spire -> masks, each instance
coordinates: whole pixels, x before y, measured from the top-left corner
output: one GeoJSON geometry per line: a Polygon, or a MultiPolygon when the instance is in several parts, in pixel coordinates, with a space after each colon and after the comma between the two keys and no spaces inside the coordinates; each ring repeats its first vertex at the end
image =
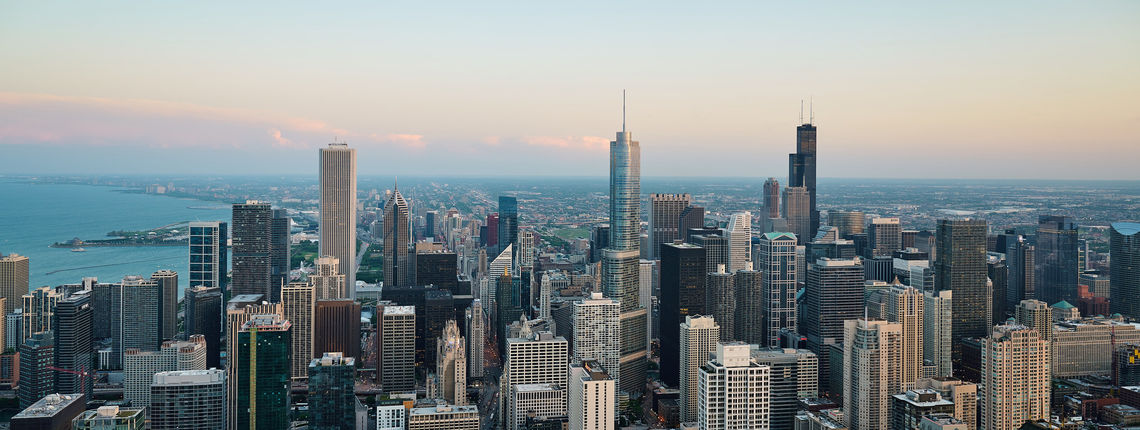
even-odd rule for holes
{"type": "Polygon", "coordinates": [[[394,183],[394,191],[398,191],[398,176],[395,176],[394,183]]]}
{"type": "Polygon", "coordinates": [[[812,96],[809,100],[809,121],[808,123],[809,125],[814,123],[814,101],[812,96]]]}
{"type": "Polygon", "coordinates": [[[627,90],[623,89],[623,109],[622,114],[623,118],[622,123],[622,133],[626,132],[626,91],[627,90]]]}

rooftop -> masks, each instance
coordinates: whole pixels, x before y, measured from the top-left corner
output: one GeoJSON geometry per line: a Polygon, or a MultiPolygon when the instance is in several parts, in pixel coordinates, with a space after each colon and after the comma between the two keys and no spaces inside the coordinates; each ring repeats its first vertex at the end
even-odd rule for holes
{"type": "Polygon", "coordinates": [[[430,407],[425,407],[411,408],[409,411],[409,417],[420,416],[428,416],[438,414],[445,414],[468,413],[478,415],[478,409],[475,405],[459,406],[444,404],[437,404],[436,406],[430,407]]]}
{"type": "Polygon", "coordinates": [[[13,419],[43,417],[50,417],[61,411],[74,402],[83,400],[83,394],[79,393],[73,394],[50,394],[39,400],[13,417],[13,419]]]}
{"type": "Polygon", "coordinates": [[[175,371],[161,372],[154,374],[153,381],[153,385],[195,385],[224,382],[225,371],[218,369],[210,369],[208,370],[195,370],[175,371]]]}
{"type": "Polygon", "coordinates": [[[1132,222],[1117,222],[1111,224],[1112,229],[1116,230],[1120,234],[1129,236],[1133,235],[1137,235],[1140,231],[1140,223],[1132,222]]]}
{"type": "Polygon", "coordinates": [[[384,315],[414,315],[415,311],[414,306],[385,306],[383,312],[384,315]]]}

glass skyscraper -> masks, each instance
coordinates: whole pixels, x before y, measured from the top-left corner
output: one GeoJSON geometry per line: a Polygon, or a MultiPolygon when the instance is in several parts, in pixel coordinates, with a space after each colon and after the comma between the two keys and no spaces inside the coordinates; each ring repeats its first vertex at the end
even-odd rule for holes
{"type": "Polygon", "coordinates": [[[618,382],[619,390],[630,392],[641,392],[644,388],[646,378],[647,358],[646,332],[648,328],[648,314],[646,308],[641,306],[639,294],[640,228],[640,143],[632,140],[629,132],[625,131],[624,126],[610,146],[610,235],[609,248],[604,251],[602,265],[602,290],[606,297],[619,301],[621,309],[621,361],[618,382]]]}
{"type": "Polygon", "coordinates": [[[1078,233],[1077,226],[1069,216],[1041,215],[1039,219],[1036,242],[1035,270],[1038,292],[1042,300],[1051,304],[1066,300],[1075,304],[1079,299],[1078,288],[1078,233]]]}
{"type": "Polygon", "coordinates": [[[191,288],[198,286],[213,287],[219,287],[221,291],[226,291],[226,287],[228,268],[228,249],[226,245],[228,241],[228,228],[226,222],[212,221],[214,222],[190,222],[189,227],[189,284],[191,288]]]}
{"type": "Polygon", "coordinates": [[[1111,296],[1110,303],[1112,312],[1135,318],[1140,315],[1140,223],[1128,222],[1118,222],[1112,224],[1110,230],[1110,292],[1111,296]]]}

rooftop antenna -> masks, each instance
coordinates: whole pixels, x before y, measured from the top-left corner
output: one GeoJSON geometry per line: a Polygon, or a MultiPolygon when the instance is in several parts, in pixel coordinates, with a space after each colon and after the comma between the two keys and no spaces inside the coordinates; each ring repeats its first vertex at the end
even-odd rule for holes
{"type": "Polygon", "coordinates": [[[394,176],[394,190],[397,191],[398,191],[398,175],[394,176]]]}
{"type": "Polygon", "coordinates": [[[627,90],[623,89],[623,113],[622,111],[623,116],[622,131],[624,134],[626,131],[626,91],[627,90]]]}
{"type": "Polygon", "coordinates": [[[809,109],[809,124],[813,124],[814,122],[814,104],[813,95],[810,100],[809,109]]]}
{"type": "Polygon", "coordinates": [[[803,116],[804,108],[804,104],[802,98],[801,101],[801,107],[799,119],[801,124],[803,124],[803,120],[804,114],[803,116]]]}

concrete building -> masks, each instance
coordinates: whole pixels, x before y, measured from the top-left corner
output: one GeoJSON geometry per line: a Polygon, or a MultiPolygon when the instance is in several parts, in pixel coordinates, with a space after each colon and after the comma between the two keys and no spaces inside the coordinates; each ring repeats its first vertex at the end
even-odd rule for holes
{"type": "Polygon", "coordinates": [[[347,283],[347,277],[340,270],[340,259],[330,256],[320,256],[314,263],[314,273],[309,275],[309,282],[312,286],[314,290],[315,300],[336,299],[342,299],[352,297],[349,291],[351,289],[347,283]]]}
{"type": "Polygon", "coordinates": [[[478,299],[474,299],[471,304],[465,312],[467,340],[468,345],[466,349],[468,353],[468,376],[472,378],[483,378],[483,373],[484,359],[483,352],[486,341],[485,337],[486,333],[485,327],[486,321],[486,317],[482,308],[482,302],[478,299]]]}
{"type": "Polygon", "coordinates": [[[688,315],[680,326],[680,362],[679,366],[680,416],[680,422],[697,422],[698,406],[699,371],[700,366],[707,362],[710,354],[715,353],[720,337],[720,327],[711,316],[688,315]]]}
{"type": "Polygon", "coordinates": [[[11,430],[71,430],[73,419],[84,412],[88,397],[79,393],[72,394],[49,394],[39,399],[12,417],[9,424],[11,430]]]}
{"type": "MultiPolygon", "coordinates": [[[[620,369],[620,304],[615,300],[604,298],[602,294],[595,292],[587,299],[573,304],[572,316],[573,320],[573,337],[575,341],[572,352],[573,363],[581,363],[587,361],[596,361],[603,369],[620,369]]],[[[617,375],[610,374],[610,377],[617,381],[617,375]]]]}
{"type": "Polygon", "coordinates": [[[994,327],[992,335],[982,340],[982,368],[979,395],[982,427],[988,430],[1018,430],[1026,420],[1048,420],[1050,416],[1050,365],[1049,342],[1041,338],[1035,329],[1013,323],[994,327]]]}
{"type": "Polygon", "coordinates": [[[4,312],[9,312],[22,302],[22,296],[29,293],[29,258],[18,254],[13,253],[6,255],[0,254],[0,298],[4,298],[8,307],[4,312]]]}
{"type": "Polygon", "coordinates": [[[783,217],[787,222],[788,229],[798,237],[801,243],[806,243],[815,231],[812,227],[811,218],[811,195],[806,187],[799,186],[789,186],[784,188],[783,193],[783,217]]]}
{"type": "Polygon", "coordinates": [[[151,384],[156,373],[173,371],[196,370],[205,370],[207,363],[207,348],[203,337],[195,335],[188,341],[165,341],[159,351],[143,351],[131,348],[125,351],[123,379],[124,399],[130,401],[133,407],[145,408],[150,406],[151,384]]]}
{"type": "Polygon", "coordinates": [[[945,414],[932,414],[934,415],[923,416],[917,428],[920,430],[969,430],[970,428],[966,423],[959,419],[945,414]]]}
{"type": "Polygon", "coordinates": [[[146,430],[144,412],[143,408],[121,408],[117,406],[102,406],[94,410],[89,410],[82,413],[73,420],[72,429],[77,430],[100,430],[105,429],[128,430],[146,430]]]}
{"type": "Polygon", "coordinates": [[[885,315],[887,320],[901,325],[903,333],[900,358],[901,372],[900,387],[904,390],[913,388],[916,380],[921,377],[924,361],[924,297],[919,289],[895,284],[886,291],[886,304],[885,315]]]}
{"type": "MultiPolygon", "coordinates": [[[[764,312],[767,304],[778,301],[774,299],[765,300],[765,292],[763,288],[763,272],[754,270],[753,262],[747,262],[745,270],[737,271],[733,276],[732,284],[735,291],[736,310],[735,339],[752,344],[767,345],[763,338],[767,332],[765,323],[770,319],[765,317],[770,314],[764,312]]],[[[753,253],[754,257],[760,254],[759,246],[753,253]]]]}
{"type": "Polygon", "coordinates": [[[51,331],[57,302],[64,297],[51,287],[43,286],[21,296],[22,308],[22,320],[21,324],[22,334],[20,341],[30,338],[33,333],[51,331]]]}
{"type": "Polygon", "coordinates": [[[467,382],[466,343],[464,337],[460,334],[458,326],[454,320],[448,320],[443,335],[437,339],[437,348],[435,374],[439,378],[442,398],[450,404],[462,406],[467,405],[467,382]]]}
{"type": "Polygon", "coordinates": [[[953,414],[954,406],[952,401],[943,398],[938,392],[928,389],[911,389],[903,393],[891,395],[891,419],[889,428],[896,429],[914,429],[919,427],[923,417],[936,414],[953,414]]]}
{"type": "Polygon", "coordinates": [[[613,430],[615,426],[616,415],[615,406],[617,402],[615,381],[606,373],[604,368],[596,361],[585,361],[578,365],[572,365],[569,371],[568,394],[568,406],[569,430],[613,430]]]}
{"type": "Polygon", "coordinates": [[[1099,318],[1089,318],[1060,322],[1052,325],[1052,336],[1050,337],[1051,365],[1052,377],[1071,378],[1096,375],[1110,375],[1112,367],[1112,346],[1133,343],[1140,343],[1140,332],[1135,325],[1099,318]]]}
{"type": "Polygon", "coordinates": [[[351,299],[339,299],[337,300],[319,300],[315,302],[313,314],[313,355],[322,355],[328,352],[341,352],[347,357],[360,358],[361,304],[351,299]]]}
{"type": "Polygon", "coordinates": [[[408,409],[407,420],[407,430],[480,430],[480,416],[477,406],[458,406],[442,404],[438,404],[433,407],[421,407],[408,409]]]}
{"type": "Polygon", "coordinates": [[[1026,299],[1028,300],[1021,300],[1015,309],[1015,319],[1018,324],[1036,329],[1039,335],[1046,340],[1050,339],[1052,332],[1052,321],[1050,307],[1046,302],[1038,300],[1026,299]]]}
{"type": "Polygon", "coordinates": [[[953,374],[952,349],[952,294],[950,290],[935,292],[926,292],[923,296],[924,309],[923,314],[923,351],[924,365],[932,367],[934,375],[948,378],[953,374]]]}
{"type": "Polygon", "coordinates": [[[383,390],[390,393],[411,391],[415,389],[415,328],[416,322],[414,306],[384,306],[380,320],[380,338],[379,347],[380,383],[383,390]]]}
{"type": "Polygon", "coordinates": [[[160,270],[153,273],[149,279],[157,284],[159,295],[159,331],[158,338],[161,340],[169,340],[174,339],[177,334],[178,316],[178,276],[177,272],[169,270],[160,270]]]}
{"type": "Polygon", "coordinates": [[[45,396],[54,392],[54,371],[48,369],[54,365],[54,357],[55,353],[54,340],[52,332],[40,332],[34,334],[23,342],[18,349],[20,359],[19,366],[19,383],[17,394],[20,406],[26,408],[45,396]]]}
{"type": "Polygon", "coordinates": [[[752,223],[752,214],[748,211],[739,213],[735,213],[731,215],[727,226],[725,230],[725,235],[728,239],[729,253],[729,263],[727,268],[730,273],[745,269],[745,263],[752,261],[752,231],[751,227],[752,223]]]}
{"type": "Polygon", "coordinates": [[[382,401],[376,408],[377,425],[375,430],[405,430],[407,426],[407,421],[408,409],[401,400],[391,400],[386,402],[382,401]]]}
{"type": "Polygon", "coordinates": [[[510,396],[509,407],[507,417],[508,422],[506,429],[511,430],[522,430],[526,429],[525,423],[529,420],[545,420],[567,416],[567,391],[564,385],[556,384],[521,384],[509,386],[510,396]]]}
{"type": "Polygon", "coordinates": [[[699,370],[697,417],[698,426],[703,429],[769,429],[771,367],[758,364],[751,360],[749,345],[739,342],[717,343],[716,352],[699,370]]]}
{"type": "Polygon", "coordinates": [[[868,234],[869,246],[868,258],[883,257],[891,257],[894,251],[902,249],[900,223],[898,218],[872,218],[868,234]]]}
{"type": "Polygon", "coordinates": [[[933,378],[920,378],[916,384],[916,388],[934,390],[943,398],[952,401],[954,405],[952,415],[966,425],[966,430],[976,430],[978,426],[978,385],[947,377],[935,377],[933,378]]]}
{"type": "MultiPolygon", "coordinates": [[[[319,209],[320,213],[319,232],[319,255],[336,257],[341,263],[341,272],[345,277],[347,298],[355,298],[356,248],[356,212],[357,190],[356,167],[356,150],[343,143],[334,142],[319,150],[319,184],[320,194],[319,209]]],[[[385,227],[389,224],[389,218],[385,217],[385,227]]]]}
{"type": "Polygon", "coordinates": [[[890,427],[890,396],[901,391],[903,372],[898,371],[901,367],[904,332],[902,324],[878,320],[857,319],[844,321],[843,360],[844,365],[843,400],[847,426],[853,430],[883,429],[890,427]]]}
{"type": "Polygon", "coordinates": [[[248,200],[244,203],[233,204],[232,215],[232,255],[231,296],[246,294],[263,294],[269,301],[274,301],[274,289],[272,283],[272,241],[273,211],[270,203],[253,200],[248,200]]]}
{"type": "Polygon", "coordinates": [[[291,282],[281,289],[283,317],[292,323],[292,339],[291,352],[293,359],[290,375],[292,379],[302,380],[308,377],[309,359],[314,356],[314,332],[313,328],[315,307],[315,289],[313,285],[303,282],[291,282]]]}
{"type": "Polygon", "coordinates": [[[315,430],[334,430],[343,429],[347,423],[354,423],[357,401],[354,390],[356,372],[354,359],[339,353],[324,353],[322,358],[312,359],[308,366],[309,428],[315,430]]]}
{"type": "Polygon", "coordinates": [[[733,274],[727,273],[725,265],[718,265],[716,272],[708,273],[706,281],[707,310],[721,327],[720,334],[720,340],[726,342],[735,340],[735,325],[737,317],[736,292],[733,283],[733,274]]]}
{"type": "Polygon", "coordinates": [[[154,374],[150,389],[149,421],[151,430],[174,430],[190,428],[208,430],[221,430],[225,428],[226,409],[225,396],[226,392],[225,371],[217,369],[196,370],[161,372],[154,374]]]}
{"type": "MultiPolygon", "coordinates": [[[[523,337],[506,339],[507,344],[504,368],[500,383],[500,387],[511,387],[540,384],[564,386],[567,380],[569,354],[567,342],[564,338],[558,337],[547,331],[532,333],[527,330],[523,337]]],[[[502,390],[502,403],[505,407],[504,426],[510,426],[512,421],[508,412],[518,410],[511,405],[513,397],[507,390],[502,390]]]]}

